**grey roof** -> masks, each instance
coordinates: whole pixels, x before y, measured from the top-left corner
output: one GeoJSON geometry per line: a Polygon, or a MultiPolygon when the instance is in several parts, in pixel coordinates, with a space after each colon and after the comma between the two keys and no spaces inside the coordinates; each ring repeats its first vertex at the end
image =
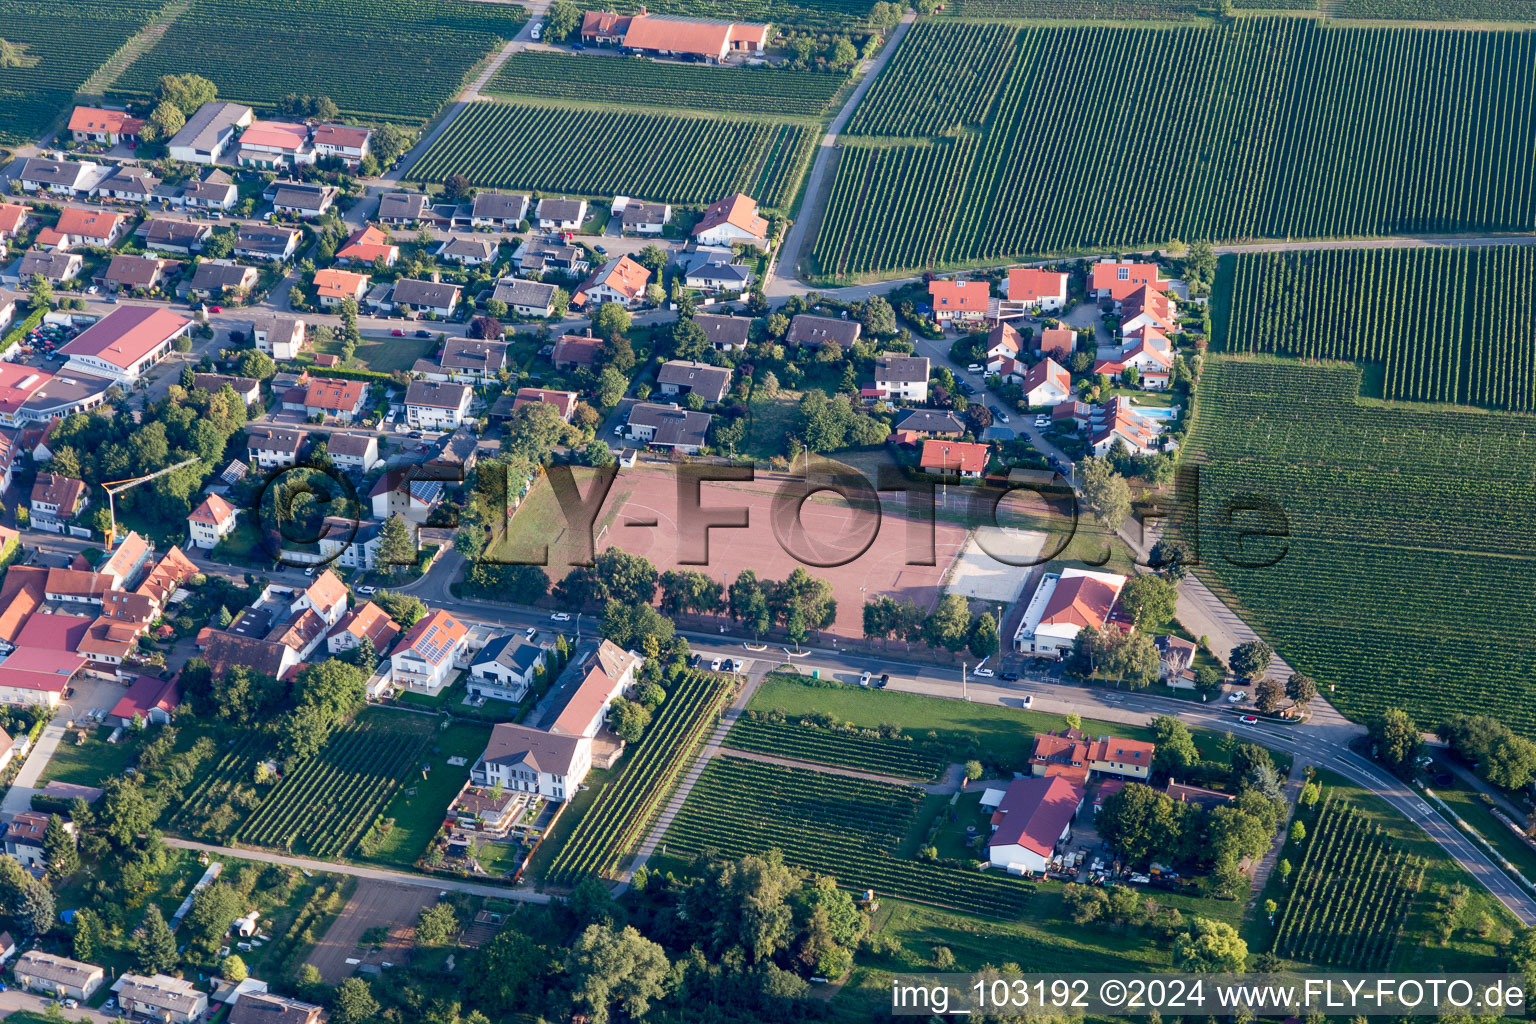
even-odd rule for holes
{"type": "Polygon", "coordinates": [[[547,219],[559,221],[568,221],[580,218],[583,214],[584,201],[565,199],[544,198],[540,200],[537,207],[537,215],[540,220],[547,219]]]}
{"type": "Polygon", "coordinates": [[[650,443],[665,446],[690,446],[701,447],[705,444],[712,417],[706,413],[677,409],[668,406],[651,403],[638,403],[631,407],[627,422],[632,426],[644,426],[653,427],[655,431],[650,443]]]}
{"type": "Polygon", "coordinates": [[[859,338],[861,331],[860,322],[805,314],[799,314],[793,320],[785,341],[790,345],[819,347],[830,339],[844,349],[849,349],[859,338]]]}
{"type": "Polygon", "coordinates": [[[21,300],[22,296],[18,293],[4,288],[0,288],[0,310],[3,310],[15,303],[21,300]]]}
{"type": "Polygon", "coordinates": [[[735,286],[743,287],[750,283],[753,275],[750,268],[743,264],[713,262],[713,261],[692,267],[683,273],[687,280],[702,280],[718,286],[728,287],[735,286]]]}
{"type": "Polygon", "coordinates": [[[57,411],[76,407],[108,390],[114,384],[110,380],[64,368],[56,372],[51,379],[26,398],[21,406],[31,418],[45,418],[57,411]]]}
{"type": "Polygon", "coordinates": [[[477,195],[473,201],[471,213],[473,218],[501,221],[520,221],[525,217],[531,197],[524,194],[490,192],[477,195]]]}
{"type": "Polygon", "coordinates": [[[131,287],[147,287],[163,273],[166,269],[161,260],[154,257],[119,253],[113,255],[104,276],[105,281],[131,287]]]}
{"type": "Polygon", "coordinates": [[[15,965],[16,972],[32,977],[78,987],[88,982],[93,975],[105,975],[102,967],[34,949],[24,952],[15,965]]]}
{"type": "Polygon", "coordinates": [[[189,287],[196,291],[218,290],[224,288],[245,288],[247,276],[255,274],[254,268],[246,267],[227,260],[204,260],[198,265],[189,287]]]}
{"type": "Polygon", "coordinates": [[[457,303],[460,290],[459,286],[449,283],[404,279],[396,281],[392,294],[392,302],[426,306],[433,308],[449,308],[457,303]]]}
{"type": "Polygon", "coordinates": [[[378,443],[374,435],[333,432],[328,437],[327,448],[328,454],[360,458],[366,455],[370,447],[378,443]]]}
{"type": "Polygon", "coordinates": [[[227,198],[229,193],[235,187],[229,175],[221,170],[214,170],[201,180],[188,182],[183,188],[183,194],[190,198],[200,199],[227,198]]]}
{"type": "Polygon", "coordinates": [[[465,393],[469,391],[468,385],[430,381],[412,381],[408,388],[405,401],[407,405],[413,405],[433,408],[460,409],[465,393]]]}
{"type": "Polygon", "coordinates": [[[29,280],[32,276],[40,274],[46,279],[55,282],[65,280],[67,275],[72,272],[77,272],[82,260],[78,254],[58,252],[44,252],[30,249],[23,257],[18,270],[19,279],[24,282],[29,280]]]}
{"type": "Polygon", "coordinates": [[[302,447],[307,434],[305,432],[276,427],[253,427],[247,429],[247,447],[251,449],[282,452],[296,454],[302,447]]]}
{"type": "Polygon", "coordinates": [[[438,439],[432,461],[439,464],[469,467],[476,460],[479,442],[477,437],[461,426],[453,432],[438,439]]]}
{"type": "Polygon", "coordinates": [[[219,134],[250,115],[251,108],[238,104],[223,102],[209,102],[204,104],[187,120],[185,125],[169,142],[168,147],[187,147],[202,152],[212,152],[218,141],[219,134]]]}
{"type": "Polygon", "coordinates": [[[172,245],[186,248],[209,236],[212,231],[211,225],[196,222],[164,219],[156,219],[150,221],[145,232],[145,245],[150,246],[158,244],[172,245]]]}
{"type": "Polygon", "coordinates": [[[749,340],[752,320],[748,317],[725,316],[710,314],[695,314],[694,321],[702,328],[712,345],[737,348],[744,346],[749,340]]]}
{"type": "Polygon", "coordinates": [[[319,212],[324,210],[334,196],[334,186],[319,186],[295,182],[278,182],[272,192],[271,202],[275,205],[305,211],[319,212]]]}
{"type": "Polygon", "coordinates": [[[244,395],[259,387],[260,379],[213,373],[194,373],[194,388],[214,392],[221,390],[224,385],[228,384],[239,394],[244,395]]]}
{"type": "Polygon", "coordinates": [[[539,270],[552,263],[570,266],[586,260],[585,251],[577,246],[540,239],[534,239],[524,243],[514,251],[513,257],[521,269],[530,270],[539,270]]]}
{"type": "Polygon", "coordinates": [[[925,357],[882,353],[875,359],[874,378],[876,382],[926,382],[929,378],[929,359],[925,357]]]}
{"type": "Polygon", "coordinates": [[[190,1013],[206,1003],[206,995],[196,990],[190,981],[156,974],[152,978],[126,972],[113,987],[120,1001],[131,1001],[181,1013],[190,1013]]]}
{"type": "Polygon", "coordinates": [[[377,216],[378,219],[405,220],[418,220],[423,218],[427,208],[427,199],[423,194],[403,192],[394,192],[381,195],[377,216]]]}
{"type": "Polygon", "coordinates": [[[946,410],[922,409],[914,409],[895,424],[895,430],[910,430],[934,433],[952,433],[958,436],[965,432],[965,425],[954,413],[946,410]]]}
{"type": "Polygon", "coordinates": [[[286,251],[290,240],[298,234],[298,230],[279,226],[267,226],[252,224],[248,224],[240,226],[236,236],[236,247],[242,249],[280,255],[286,251]]]}
{"type": "Polygon", "coordinates": [[[505,278],[498,282],[491,297],[512,306],[523,306],[541,308],[547,308],[552,305],[554,293],[557,289],[557,285],[514,278],[505,278]]]}
{"type": "Polygon", "coordinates": [[[656,203],[632,202],[625,206],[622,217],[622,222],[625,227],[631,227],[642,224],[664,223],[670,212],[670,208],[667,204],[656,203]]]}
{"type": "Polygon", "coordinates": [[[718,402],[730,385],[731,371],[725,368],[690,360],[671,360],[658,369],[657,378],[659,384],[669,384],[687,388],[709,401],[718,402]]]}
{"type": "Polygon", "coordinates": [[[439,246],[439,255],[463,258],[475,258],[483,260],[493,258],[498,246],[488,238],[460,237],[452,237],[439,246]]]}
{"type": "Polygon", "coordinates": [[[19,180],[36,182],[48,185],[61,185],[76,187],[92,164],[72,161],[57,161],[32,158],[23,160],[21,170],[17,176],[19,180]]]}
{"type": "Polygon", "coordinates": [[[535,771],[567,776],[584,737],[561,735],[510,723],[499,723],[494,728],[482,757],[482,761],[506,765],[520,765],[535,771]]]}
{"type": "Polygon", "coordinates": [[[442,368],[468,370],[493,374],[505,367],[508,346],[505,342],[460,338],[449,338],[445,342],[439,361],[442,368]]]}
{"type": "Polygon", "coordinates": [[[236,998],[226,1024],[304,1024],[316,1018],[323,1011],[321,1006],[269,992],[246,992],[236,998]]]}
{"type": "Polygon", "coordinates": [[[160,179],[154,176],[147,168],[119,165],[104,179],[96,187],[103,190],[132,192],[139,195],[148,196],[152,194],[160,183],[160,179]]]}
{"type": "Polygon", "coordinates": [[[535,644],[525,641],[521,636],[507,635],[495,639],[486,645],[472,663],[471,669],[484,665],[495,664],[515,670],[520,674],[528,673],[539,660],[542,654],[542,648],[535,644]]]}

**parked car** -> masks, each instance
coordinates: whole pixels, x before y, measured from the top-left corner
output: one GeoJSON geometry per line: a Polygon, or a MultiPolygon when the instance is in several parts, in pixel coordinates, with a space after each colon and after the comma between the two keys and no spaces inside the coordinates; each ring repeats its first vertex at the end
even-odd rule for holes
{"type": "Polygon", "coordinates": [[[525,639],[531,641],[537,634],[537,627],[528,627],[525,631],[525,639]]]}
{"type": "Polygon", "coordinates": [[[1253,725],[1258,723],[1259,720],[1256,715],[1248,714],[1240,716],[1240,721],[1244,724],[1253,725]]]}
{"type": "Polygon", "coordinates": [[[571,45],[571,49],[575,51],[584,51],[585,47],[582,43],[578,42],[573,42],[571,45]]]}
{"type": "Polygon", "coordinates": [[[594,250],[601,255],[607,255],[608,251],[605,246],[598,244],[594,246],[594,250]]]}
{"type": "Polygon", "coordinates": [[[222,306],[218,305],[214,305],[209,307],[209,311],[212,313],[219,314],[223,312],[222,306]]]}
{"type": "Polygon", "coordinates": [[[557,622],[567,622],[571,621],[571,614],[564,612],[558,612],[551,614],[550,619],[557,622]]]}
{"type": "Polygon", "coordinates": [[[531,30],[530,37],[533,41],[539,41],[542,34],[542,23],[533,25],[531,30]]]}
{"type": "Polygon", "coordinates": [[[883,673],[876,684],[876,688],[885,688],[888,684],[890,677],[888,673],[883,673]]]}
{"type": "Polygon", "coordinates": [[[858,685],[866,687],[870,685],[870,681],[872,677],[872,673],[866,670],[861,674],[858,685]]]}
{"type": "Polygon", "coordinates": [[[1002,423],[1009,423],[1009,418],[1008,413],[998,406],[993,405],[988,407],[997,420],[1002,423]]]}
{"type": "Polygon", "coordinates": [[[696,653],[689,658],[688,665],[691,668],[698,668],[702,661],[702,656],[696,653]]]}
{"type": "Polygon", "coordinates": [[[1238,691],[1230,694],[1228,698],[1229,703],[1235,704],[1239,704],[1247,700],[1249,696],[1244,692],[1238,691]]]}
{"type": "Polygon", "coordinates": [[[977,374],[982,372],[984,368],[981,364],[973,363],[966,366],[966,371],[970,373],[977,374]]]}
{"type": "Polygon", "coordinates": [[[1022,699],[1022,706],[1026,708],[1032,707],[1033,696],[1030,694],[1026,694],[1022,699]]]}
{"type": "Polygon", "coordinates": [[[711,671],[720,671],[722,664],[722,658],[716,657],[711,660],[710,667],[711,671]]]}
{"type": "Polygon", "coordinates": [[[1011,682],[1020,680],[1020,675],[1016,672],[1008,671],[999,674],[999,679],[1011,682]]]}
{"type": "Polygon", "coordinates": [[[365,596],[374,594],[377,590],[377,588],[373,586],[363,586],[358,588],[358,594],[365,596]]]}
{"type": "Polygon", "coordinates": [[[409,432],[407,436],[413,439],[419,439],[423,437],[423,433],[418,430],[414,430],[409,432]]]}
{"type": "Polygon", "coordinates": [[[976,391],[975,387],[968,382],[963,380],[957,383],[962,392],[967,395],[974,395],[976,391]]]}
{"type": "Polygon", "coordinates": [[[311,577],[315,575],[315,566],[309,566],[304,569],[304,576],[311,577]]]}
{"type": "Polygon", "coordinates": [[[989,678],[993,677],[995,674],[994,670],[984,667],[979,667],[973,670],[972,674],[978,677],[989,678]]]}
{"type": "Polygon", "coordinates": [[[1050,426],[1050,421],[1048,417],[1044,415],[1040,415],[1035,418],[1034,425],[1037,429],[1044,429],[1050,426]]]}

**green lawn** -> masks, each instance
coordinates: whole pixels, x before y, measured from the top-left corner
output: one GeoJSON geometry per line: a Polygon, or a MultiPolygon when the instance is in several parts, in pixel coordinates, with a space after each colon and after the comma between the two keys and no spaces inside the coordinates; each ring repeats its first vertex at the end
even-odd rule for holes
{"type": "Polygon", "coordinates": [[[411,776],[382,813],[385,817],[395,819],[391,832],[374,857],[365,859],[385,862],[408,868],[414,865],[442,824],[449,805],[468,779],[470,768],[484,749],[491,730],[488,725],[456,721],[440,731],[433,742],[428,763],[432,766],[429,779],[411,776]],[[468,762],[462,766],[450,766],[445,761],[451,756],[462,756],[468,762]]]}
{"type": "MultiPolygon", "coordinates": [[[[417,360],[426,357],[436,346],[436,331],[426,326],[432,333],[432,338],[401,337],[364,335],[351,360],[340,365],[348,368],[387,373],[397,370],[410,370],[417,360]]],[[[342,355],[341,339],[333,335],[329,340],[316,344],[299,358],[301,362],[312,362],[314,354],[342,355]]]]}
{"type": "Polygon", "coordinates": [[[785,438],[794,426],[797,404],[802,393],[781,391],[775,398],[753,396],[749,403],[749,427],[746,438],[740,450],[743,454],[762,460],[784,455],[785,438]]]}
{"type": "Polygon", "coordinates": [[[1478,793],[1468,788],[1435,786],[1432,791],[1469,825],[1479,833],[1507,860],[1529,879],[1536,881],[1536,851],[1513,834],[1506,825],[1491,812],[1478,793]]]}
{"type": "Polygon", "coordinates": [[[74,739],[75,731],[71,730],[59,744],[40,780],[44,784],[51,781],[98,787],[111,778],[121,776],[124,770],[133,760],[139,746],[138,737],[126,730],[118,743],[108,743],[104,740],[113,730],[104,727],[88,731],[85,744],[77,744],[74,739]]]}
{"type": "MultiPolygon", "coordinates": [[[[553,581],[563,578],[570,564],[566,539],[567,523],[548,478],[541,474],[515,511],[504,534],[491,545],[489,553],[493,560],[508,562],[536,562],[539,549],[548,547],[548,559],[544,567],[553,581]]],[[[610,523],[617,510],[622,508],[627,493],[622,475],[615,483],[607,500],[608,516],[594,524],[594,533],[610,523]]],[[[575,482],[583,494],[587,493],[595,471],[588,467],[573,467],[575,482]]]]}

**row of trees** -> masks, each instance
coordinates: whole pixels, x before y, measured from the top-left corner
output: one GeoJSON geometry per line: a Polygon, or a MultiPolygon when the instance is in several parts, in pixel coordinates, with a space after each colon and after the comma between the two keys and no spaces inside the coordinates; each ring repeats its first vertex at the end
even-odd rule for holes
{"type": "Polygon", "coordinates": [[[865,602],[863,609],[863,633],[866,638],[886,642],[898,640],[911,644],[915,642],[954,653],[966,650],[979,659],[998,654],[1000,643],[996,619],[989,610],[972,616],[966,597],[951,592],[943,596],[930,613],[926,614],[910,599],[897,600],[886,594],[865,602]]]}

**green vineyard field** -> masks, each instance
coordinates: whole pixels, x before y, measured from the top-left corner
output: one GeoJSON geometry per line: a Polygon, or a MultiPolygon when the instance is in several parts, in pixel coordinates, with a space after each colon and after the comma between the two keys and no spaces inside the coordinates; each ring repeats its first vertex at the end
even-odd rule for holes
{"type": "Polygon", "coordinates": [[[0,38],[20,49],[20,66],[0,67],[0,144],[13,145],[37,139],[55,119],[68,113],[75,91],[131,36],[140,29],[161,6],[164,0],[71,0],[66,4],[53,0],[0,0],[0,38]]]}
{"type": "Polygon", "coordinates": [[[736,687],[731,676],[695,670],[679,678],[637,746],[625,753],[617,779],[605,787],[578,823],[551,864],[546,880],[557,883],[573,883],[585,875],[608,875],[639,841],[724,709],[736,687]]]}
{"type": "Polygon", "coordinates": [[[1536,515],[1536,417],[1513,413],[1408,408],[1358,400],[1362,371],[1346,364],[1313,365],[1267,357],[1212,357],[1201,375],[1183,459],[1199,466],[1199,574],[1234,602],[1292,666],[1319,679],[1329,700],[1358,721],[1399,706],[1431,727],[1449,711],[1496,716],[1526,736],[1536,736],[1536,624],[1528,613],[1536,579],[1530,524],[1536,515]],[[1256,499],[1269,500],[1283,512],[1226,514],[1230,502],[1256,499]],[[1284,530],[1283,540],[1243,534],[1253,529],[1284,530]]]}
{"type": "Polygon", "coordinates": [[[917,789],[723,756],[711,759],[664,837],[669,851],[687,855],[710,854],[733,857],[781,849],[787,864],[835,877],[843,886],[874,889],[878,894],[943,906],[986,917],[1017,918],[1035,890],[1033,886],[1006,876],[896,858],[894,849],[912,825],[923,793],[917,789]]]}
{"type": "Polygon", "coordinates": [[[775,70],[718,68],[653,61],[526,50],[510,57],[490,82],[487,92],[517,96],[571,100],[628,107],[639,103],[669,109],[690,109],[775,116],[812,117],[821,116],[847,79],[845,75],[775,70]]]}
{"type": "Polygon", "coordinates": [[[1332,5],[1332,16],[1342,18],[1367,19],[1439,20],[1536,22],[1536,3],[1531,0],[1337,0],[1332,5]]]}
{"type": "Polygon", "coordinates": [[[516,34],[526,17],[521,6],[455,0],[291,0],[193,0],[190,8],[180,15],[148,53],[136,59],[114,88],[128,94],[152,92],[160,75],[193,72],[215,81],[221,98],[268,107],[287,94],[330,97],[346,114],[417,123],[432,117],[460,88],[471,69],[516,34]]]}
{"type": "Polygon", "coordinates": [[[1311,19],[1257,17],[1187,28],[1098,25],[1021,27],[1008,48],[954,46],[973,27],[945,21],[915,25],[843,136],[831,196],[811,252],[815,272],[823,278],[851,278],[1005,259],[1035,253],[1156,245],[1174,239],[1288,238],[1531,230],[1536,227],[1536,191],[1526,179],[1536,159],[1536,105],[1523,100],[1536,81],[1536,33],[1326,27],[1311,19]],[[988,110],[946,112],[930,101],[963,80],[977,50],[1004,57],[987,59],[988,110]]]}
{"type": "Polygon", "coordinates": [[[1385,971],[1424,874],[1418,859],[1404,854],[1379,826],[1368,821],[1351,803],[1330,796],[1320,812],[1296,878],[1285,895],[1285,908],[1277,930],[1274,949],[1280,955],[1311,964],[1332,964],[1360,971],[1385,971]]]}
{"type": "MultiPolygon", "coordinates": [[[[734,0],[726,10],[717,0],[659,0],[646,5],[651,13],[680,15],[770,24],[779,30],[804,31],[815,33],[852,31],[866,21],[875,0],[832,0],[816,3],[799,0],[734,0]]],[[[633,13],[638,6],[621,6],[617,8],[621,13],[633,13]]]]}
{"type": "Polygon", "coordinates": [[[945,759],[916,748],[912,742],[841,733],[788,721],[774,722],[749,714],[737,720],[727,735],[724,745],[733,749],[840,767],[918,781],[933,781],[941,775],[945,767],[945,759]]]}
{"type": "Polygon", "coordinates": [[[782,209],[792,200],[809,159],[816,132],[802,123],[712,119],[639,112],[586,110],[485,101],[467,108],[433,144],[409,174],[413,180],[438,183],[462,174],[474,185],[582,196],[624,195],[654,201],[703,205],[739,190],[754,196],[763,207],[782,209]]]}
{"type": "Polygon", "coordinates": [[[1536,309],[1527,292],[1536,287],[1536,253],[1521,245],[1470,248],[1343,250],[1237,256],[1233,284],[1233,312],[1224,349],[1376,364],[1381,367],[1384,398],[1484,406],[1530,412],[1536,407],[1536,309]]]}

